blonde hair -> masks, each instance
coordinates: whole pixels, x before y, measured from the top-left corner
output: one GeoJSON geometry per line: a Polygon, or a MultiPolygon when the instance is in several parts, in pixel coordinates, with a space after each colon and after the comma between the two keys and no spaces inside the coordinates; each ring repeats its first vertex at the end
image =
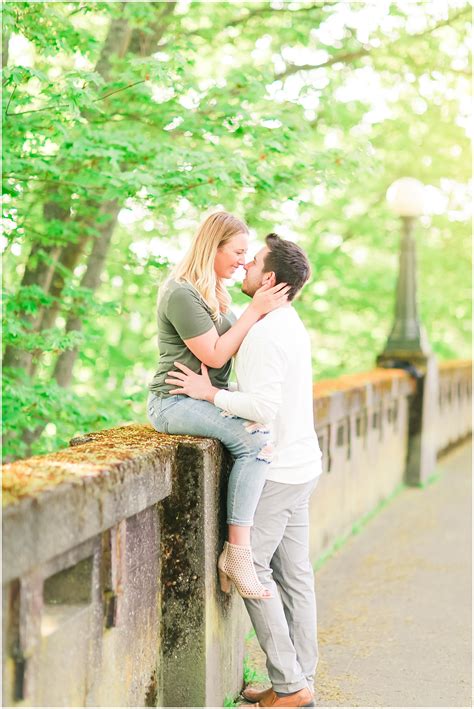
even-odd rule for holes
{"type": "Polygon", "coordinates": [[[231,299],[223,283],[223,279],[216,276],[214,268],[214,261],[218,248],[222,247],[238,234],[243,233],[248,234],[248,228],[245,223],[227,212],[214,212],[203,221],[194,237],[190,248],[182,261],[173,268],[163,287],[171,280],[188,282],[198,291],[211,310],[212,319],[217,321],[222,313],[226,313],[229,309],[231,299]]]}

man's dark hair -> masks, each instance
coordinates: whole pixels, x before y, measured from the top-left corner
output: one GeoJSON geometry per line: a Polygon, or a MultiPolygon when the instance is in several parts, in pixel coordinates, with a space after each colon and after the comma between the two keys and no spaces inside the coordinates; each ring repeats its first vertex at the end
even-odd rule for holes
{"type": "Polygon", "coordinates": [[[309,278],[311,274],[311,270],[309,262],[305,253],[298,245],[291,241],[282,239],[276,233],[270,233],[265,239],[267,247],[270,249],[264,260],[263,272],[267,272],[274,271],[276,279],[276,284],[284,282],[291,286],[291,288],[288,293],[288,300],[293,300],[295,296],[309,278]]]}

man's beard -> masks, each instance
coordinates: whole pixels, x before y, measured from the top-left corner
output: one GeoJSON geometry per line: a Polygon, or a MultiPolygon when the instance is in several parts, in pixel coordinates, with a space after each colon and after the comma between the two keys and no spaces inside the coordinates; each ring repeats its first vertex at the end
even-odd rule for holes
{"type": "Polygon", "coordinates": [[[246,280],[245,278],[241,286],[241,291],[246,295],[252,298],[255,294],[257,290],[261,287],[262,283],[253,286],[245,282],[246,280]]]}

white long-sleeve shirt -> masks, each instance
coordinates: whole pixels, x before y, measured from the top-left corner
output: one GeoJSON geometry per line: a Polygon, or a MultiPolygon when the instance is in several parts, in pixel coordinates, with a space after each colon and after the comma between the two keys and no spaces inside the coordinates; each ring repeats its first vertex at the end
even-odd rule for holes
{"type": "Polygon", "coordinates": [[[214,399],[215,405],[237,416],[269,425],[271,429],[274,448],[273,458],[268,468],[267,479],[280,483],[297,484],[307,482],[321,473],[321,453],[314,428],[312,386],[311,354],[309,337],[299,317],[292,306],[285,306],[271,312],[255,324],[244,339],[235,359],[235,369],[238,391],[219,390],[214,399]]]}

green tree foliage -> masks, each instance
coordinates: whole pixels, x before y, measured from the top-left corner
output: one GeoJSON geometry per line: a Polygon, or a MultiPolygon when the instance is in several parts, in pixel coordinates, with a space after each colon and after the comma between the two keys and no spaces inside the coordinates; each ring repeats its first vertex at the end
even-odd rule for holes
{"type": "MultiPolygon", "coordinates": [[[[296,305],[313,336],[315,378],[371,368],[391,326],[400,224],[385,208],[385,190],[394,179],[409,174],[431,186],[433,207],[418,227],[421,314],[437,354],[446,358],[469,356],[469,295],[468,180],[469,3],[463,0],[412,3],[280,2],[181,2],[82,3],[5,3],[3,9],[3,127],[4,281],[3,388],[5,452],[9,459],[62,446],[76,432],[144,418],[145,390],[157,361],[155,313],[156,290],[172,261],[178,259],[204,212],[219,206],[243,216],[260,238],[273,229],[300,242],[310,255],[314,276],[296,305]]],[[[245,301],[235,286],[233,295],[238,306],[245,301]]]]}

